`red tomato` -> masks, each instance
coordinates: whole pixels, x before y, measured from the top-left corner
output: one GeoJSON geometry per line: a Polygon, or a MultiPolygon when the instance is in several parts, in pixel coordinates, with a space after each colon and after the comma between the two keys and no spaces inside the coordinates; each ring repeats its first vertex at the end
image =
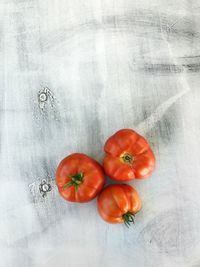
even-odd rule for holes
{"type": "Polygon", "coordinates": [[[73,202],[87,202],[96,197],[103,187],[105,182],[105,178],[103,170],[99,163],[94,160],[86,155],[78,153],[76,153],[68,156],[61,161],[57,169],[56,174],[56,182],[59,192],[64,199],[73,202]]]}
{"type": "Polygon", "coordinates": [[[110,185],[105,188],[100,194],[98,197],[98,210],[100,215],[103,219],[109,223],[115,224],[118,223],[125,223],[128,227],[132,221],[134,224],[134,217],[137,212],[141,209],[141,201],[139,195],[135,189],[129,185],[123,184],[119,184],[117,185],[110,185]]]}
{"type": "Polygon", "coordinates": [[[103,165],[106,174],[111,178],[115,180],[120,180],[122,181],[131,180],[135,178],[139,179],[144,178],[150,176],[155,168],[155,157],[146,139],[134,131],[130,129],[122,129],[117,132],[106,141],[104,148],[106,154],[104,158],[103,165]]]}

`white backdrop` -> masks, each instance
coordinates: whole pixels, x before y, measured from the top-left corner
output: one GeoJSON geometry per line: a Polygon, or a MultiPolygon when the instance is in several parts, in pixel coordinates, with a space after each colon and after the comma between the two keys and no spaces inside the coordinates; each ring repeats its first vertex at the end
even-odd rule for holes
{"type": "Polygon", "coordinates": [[[193,0],[134,0],[119,1],[90,0],[0,0],[0,188],[0,267],[7,267],[99,267],[103,266],[108,267],[158,267],[200,267],[200,166],[199,162],[200,126],[200,87],[200,2],[193,0]],[[143,201],[143,210],[137,215],[135,226],[128,229],[122,225],[110,225],[101,220],[97,213],[95,200],[87,204],[70,204],[59,197],[54,180],[55,169],[61,159],[72,152],[82,152],[94,157],[101,163],[103,155],[102,147],[107,137],[123,127],[133,128],[149,140],[157,157],[157,170],[150,179],[130,182],[138,190],[143,201]],[[38,188],[42,182],[50,184],[52,189],[44,198],[38,188]]]}

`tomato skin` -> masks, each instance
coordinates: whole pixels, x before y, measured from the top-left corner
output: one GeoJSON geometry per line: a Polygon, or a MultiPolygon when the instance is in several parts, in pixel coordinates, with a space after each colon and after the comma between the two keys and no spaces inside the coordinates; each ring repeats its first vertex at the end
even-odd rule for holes
{"type": "Polygon", "coordinates": [[[123,223],[124,223],[124,220],[123,215],[130,213],[134,215],[135,214],[140,210],[142,205],[141,202],[139,195],[135,189],[131,186],[126,184],[119,184],[117,185],[110,185],[103,189],[99,196],[98,197],[97,203],[98,207],[98,211],[101,217],[107,222],[112,224],[123,223]]]}
{"type": "Polygon", "coordinates": [[[97,195],[102,189],[105,183],[105,177],[103,169],[100,164],[93,159],[88,156],[84,154],[79,153],[75,153],[68,156],[61,161],[57,168],[56,173],[56,182],[60,195],[66,200],[73,202],[87,202],[91,200],[97,196],[97,195]],[[77,191],[75,186],[71,185],[66,187],[66,185],[72,182],[72,178],[75,174],[83,174],[83,179],[78,186],[77,191]]]}
{"type": "Polygon", "coordinates": [[[151,175],[155,168],[155,164],[156,162],[154,154],[145,138],[140,135],[131,129],[121,129],[109,138],[106,142],[104,146],[105,156],[103,161],[103,165],[105,173],[111,178],[115,180],[122,181],[126,181],[134,179],[140,179],[145,178],[151,175]],[[125,160],[127,156],[127,162],[125,160]]]}

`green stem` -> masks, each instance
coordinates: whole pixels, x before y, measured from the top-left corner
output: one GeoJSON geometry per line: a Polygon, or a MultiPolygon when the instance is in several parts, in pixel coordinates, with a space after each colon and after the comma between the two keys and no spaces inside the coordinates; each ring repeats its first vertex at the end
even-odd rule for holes
{"type": "Polygon", "coordinates": [[[131,154],[127,153],[124,153],[121,157],[122,161],[127,164],[132,164],[134,159],[134,158],[131,154]]]}
{"type": "Polygon", "coordinates": [[[129,227],[132,222],[134,225],[134,219],[135,215],[133,213],[129,212],[125,213],[122,217],[126,226],[129,227]]]}
{"type": "Polygon", "coordinates": [[[62,187],[67,188],[70,186],[75,186],[75,190],[78,191],[78,189],[79,185],[83,183],[84,173],[82,172],[80,173],[78,173],[74,175],[72,175],[68,176],[72,179],[62,187]]]}

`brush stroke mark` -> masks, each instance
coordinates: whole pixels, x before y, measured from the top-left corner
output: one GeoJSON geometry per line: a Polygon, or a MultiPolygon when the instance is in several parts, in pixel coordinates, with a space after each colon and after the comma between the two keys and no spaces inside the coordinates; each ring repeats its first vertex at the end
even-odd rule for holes
{"type": "MultiPolygon", "coordinates": [[[[42,64],[41,59],[42,58],[40,44],[40,29],[38,11],[39,6],[38,2],[33,0],[29,1],[16,1],[10,0],[12,1],[7,1],[8,7],[8,15],[11,19],[10,21],[11,27],[6,33],[9,38],[6,38],[6,42],[8,42],[8,47],[13,42],[16,46],[16,54],[17,64],[19,68],[20,74],[24,73],[26,75],[30,74],[31,70],[34,72],[41,68],[42,64]]],[[[16,60],[13,58],[14,62],[16,60]]]]}
{"type": "Polygon", "coordinates": [[[41,41],[42,49],[44,53],[49,49],[62,45],[63,42],[70,41],[70,44],[73,38],[80,38],[80,34],[90,33],[94,33],[99,30],[104,30],[108,32],[120,33],[125,32],[132,33],[139,37],[158,39],[162,40],[162,34],[164,33],[168,39],[168,40],[173,41],[178,39],[186,42],[191,40],[200,38],[200,33],[194,30],[194,22],[188,17],[173,16],[169,16],[164,13],[160,14],[151,10],[146,11],[142,10],[138,10],[122,15],[113,15],[107,16],[103,15],[101,20],[97,20],[91,19],[85,22],[76,25],[72,25],[67,28],[63,27],[46,35],[41,41]]]}
{"type": "Polygon", "coordinates": [[[166,101],[160,105],[158,107],[149,117],[137,125],[136,128],[137,131],[144,134],[148,133],[151,129],[153,129],[155,125],[159,122],[164,115],[171,106],[176,103],[177,99],[178,100],[187,93],[188,93],[189,90],[185,90],[171,97],[166,101]]]}
{"type": "Polygon", "coordinates": [[[23,35],[20,33],[25,32],[26,32],[26,26],[23,19],[22,18],[22,12],[15,12],[14,15],[15,24],[17,34],[16,37],[17,49],[18,63],[20,70],[25,71],[28,69],[29,69],[29,60],[27,54],[28,54],[27,45],[27,35],[23,35]]]}
{"type": "Polygon", "coordinates": [[[196,56],[192,55],[187,55],[189,56],[183,56],[179,58],[188,59],[200,59],[200,55],[194,55],[196,56]]]}
{"type": "Polygon", "coordinates": [[[132,70],[137,70],[141,72],[143,72],[154,75],[164,75],[181,73],[186,72],[192,73],[195,72],[199,72],[200,70],[200,62],[196,62],[198,63],[188,63],[178,64],[168,63],[170,64],[164,63],[145,63],[141,65],[136,63],[134,67],[131,67],[132,70]]]}
{"type": "Polygon", "coordinates": [[[197,209],[200,209],[191,203],[188,207],[180,207],[175,209],[173,208],[170,210],[161,212],[151,220],[147,224],[140,233],[138,238],[140,242],[144,243],[146,247],[150,250],[152,250],[166,253],[166,254],[182,256],[182,255],[191,253],[192,250],[199,244],[200,232],[200,226],[197,226],[198,234],[192,233],[191,228],[193,230],[194,222],[200,220],[199,212],[191,212],[197,209]]]}
{"type": "Polygon", "coordinates": [[[199,72],[200,70],[200,61],[199,63],[195,63],[183,64],[183,67],[186,68],[187,71],[190,72],[199,72]]]}
{"type": "Polygon", "coordinates": [[[38,178],[28,185],[27,191],[29,191],[33,199],[30,203],[23,205],[7,211],[3,214],[1,214],[0,226],[1,232],[0,240],[4,240],[9,245],[13,245],[19,242],[25,238],[32,236],[31,238],[40,234],[51,225],[56,222],[58,223],[63,217],[65,212],[58,212],[63,209],[64,211],[66,208],[65,202],[60,200],[58,196],[56,184],[54,179],[49,176],[45,176],[45,180],[51,186],[52,190],[48,193],[48,197],[44,198],[40,192],[40,184],[43,183],[44,178],[38,178]],[[9,233],[14,233],[12,235],[9,233]],[[12,220],[9,219],[12,218],[12,220]]]}
{"type": "Polygon", "coordinates": [[[8,211],[5,214],[1,214],[1,218],[0,223],[1,234],[0,239],[5,240],[6,244],[10,245],[12,244],[19,239],[20,239],[34,233],[40,232],[42,225],[39,223],[37,215],[34,204],[30,203],[8,211]]]}
{"type": "Polygon", "coordinates": [[[101,130],[99,116],[98,117],[99,109],[98,111],[99,103],[99,99],[100,99],[103,87],[103,83],[97,82],[101,80],[100,78],[100,74],[97,62],[96,63],[95,58],[93,61],[80,64],[79,71],[79,75],[81,83],[82,91],[83,91],[85,95],[89,95],[91,100],[90,101],[89,105],[84,105],[82,113],[83,113],[84,119],[87,125],[83,126],[88,128],[87,133],[87,144],[88,148],[93,148],[89,151],[87,152],[91,155],[89,156],[95,157],[98,161],[100,158],[98,156],[102,154],[101,143],[101,135],[100,137],[101,130]]]}
{"type": "MultiPolygon", "coordinates": [[[[166,101],[159,106],[148,118],[140,123],[136,128],[138,131],[144,134],[145,134],[149,131],[160,121],[163,116],[172,105],[175,104],[178,99],[179,99],[191,90],[187,80],[185,77],[184,72],[183,74],[179,76],[179,81],[182,87],[185,88],[183,91],[171,97],[166,101]]],[[[163,38],[163,39],[167,45],[172,62],[173,60],[174,65],[177,65],[177,61],[176,58],[173,53],[170,45],[164,34],[162,34],[163,38]]]]}
{"type": "MultiPolygon", "coordinates": [[[[162,140],[163,145],[167,145],[166,146],[172,142],[174,142],[176,133],[177,121],[178,118],[176,112],[176,108],[172,108],[174,109],[169,110],[167,116],[164,113],[162,119],[159,120],[159,123],[155,124],[153,128],[153,130],[155,126],[155,130],[159,132],[159,136],[163,139],[162,140]],[[172,120],[171,115],[173,112],[173,118],[172,120]]],[[[147,120],[152,111],[152,107],[150,110],[149,106],[144,103],[144,104],[142,107],[142,113],[141,111],[142,120],[140,118],[140,121],[148,121],[147,120]]],[[[155,142],[154,138],[152,138],[152,134],[149,129],[149,131],[145,132],[147,139],[151,140],[151,144],[153,148],[155,145],[154,141],[155,142]]],[[[148,126],[150,130],[151,127],[148,126]]],[[[154,110],[155,112],[155,107],[154,110]]]]}
{"type": "MultiPolygon", "coordinates": [[[[170,51],[171,62],[168,62],[170,58],[152,58],[150,62],[145,62],[141,61],[138,57],[138,61],[135,57],[133,63],[129,65],[130,70],[134,72],[138,71],[141,72],[154,75],[166,75],[184,73],[182,72],[188,73],[192,73],[199,72],[200,70],[200,56],[193,56],[175,57],[175,54],[172,58],[172,55],[170,51]]],[[[169,49],[169,45],[165,37],[165,42],[167,42],[167,46],[169,49]]]]}
{"type": "MultiPolygon", "coordinates": [[[[34,201],[35,202],[42,200],[39,190],[40,185],[44,179],[45,179],[47,183],[51,185],[52,189],[54,188],[55,184],[55,174],[56,166],[54,157],[49,155],[45,157],[40,155],[44,154],[43,151],[43,147],[41,143],[43,143],[41,141],[36,149],[37,152],[38,150],[38,154],[34,153],[34,155],[29,158],[28,159],[18,163],[18,165],[20,172],[20,176],[25,178],[22,179],[26,182],[26,184],[29,188],[34,201]]],[[[35,145],[37,146],[37,141],[35,145]]]]}
{"type": "Polygon", "coordinates": [[[153,74],[153,75],[157,74],[160,75],[164,74],[165,75],[167,74],[180,73],[184,71],[182,66],[180,66],[172,64],[159,63],[159,64],[150,63],[146,63],[142,66],[139,66],[138,69],[141,72],[147,72],[149,74],[153,74]]]}

